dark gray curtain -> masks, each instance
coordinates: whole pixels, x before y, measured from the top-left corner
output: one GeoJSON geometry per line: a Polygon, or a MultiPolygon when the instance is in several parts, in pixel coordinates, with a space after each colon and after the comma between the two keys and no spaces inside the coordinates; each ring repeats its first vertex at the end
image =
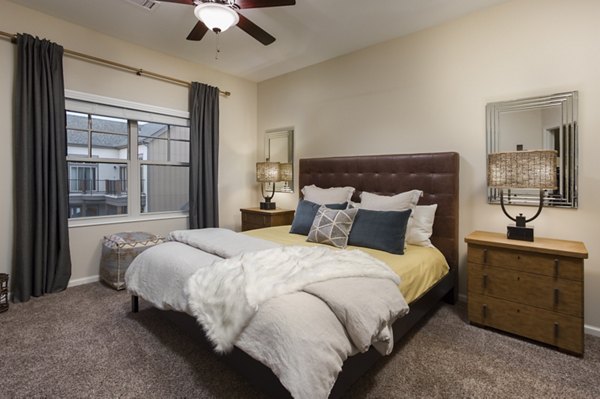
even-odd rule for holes
{"type": "Polygon", "coordinates": [[[46,293],[57,292],[66,289],[71,273],[71,265],[68,230],[68,197],[66,151],[65,106],[62,60],[63,48],[59,45],[21,33],[17,38],[17,52],[14,115],[15,199],[15,234],[12,293],[14,301],[26,301],[32,296],[40,296],[46,293]]]}
{"type": "Polygon", "coordinates": [[[189,224],[191,229],[211,227],[218,227],[219,223],[218,216],[218,158],[219,136],[219,89],[205,84],[192,82],[190,93],[190,145],[189,224]]]}

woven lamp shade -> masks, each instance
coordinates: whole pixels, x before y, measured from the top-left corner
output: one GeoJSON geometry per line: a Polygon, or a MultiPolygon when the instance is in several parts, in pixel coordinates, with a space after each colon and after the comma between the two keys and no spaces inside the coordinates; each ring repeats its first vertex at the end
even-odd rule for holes
{"type": "Polygon", "coordinates": [[[282,181],[289,182],[293,180],[293,168],[291,163],[284,163],[280,164],[280,180],[282,181]]]}
{"type": "Polygon", "coordinates": [[[265,183],[266,182],[276,182],[280,181],[280,162],[256,162],[256,181],[265,183]]]}
{"type": "Polygon", "coordinates": [[[529,151],[518,151],[493,153],[488,155],[487,182],[489,187],[496,188],[522,188],[553,189],[557,188],[556,174],[557,160],[557,152],[553,150],[533,150],[529,151]]]}

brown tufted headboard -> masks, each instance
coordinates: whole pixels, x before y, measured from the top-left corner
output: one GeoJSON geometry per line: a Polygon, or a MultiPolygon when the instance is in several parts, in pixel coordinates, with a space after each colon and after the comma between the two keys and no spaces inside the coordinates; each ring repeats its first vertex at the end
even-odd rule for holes
{"type": "Polygon", "coordinates": [[[422,205],[438,204],[433,231],[432,242],[445,256],[451,268],[458,268],[459,160],[459,154],[455,152],[408,154],[299,159],[299,188],[313,184],[322,188],[345,186],[351,186],[356,189],[352,201],[360,201],[360,192],[366,191],[383,195],[391,195],[414,189],[422,190],[424,194],[418,203],[422,205]]]}

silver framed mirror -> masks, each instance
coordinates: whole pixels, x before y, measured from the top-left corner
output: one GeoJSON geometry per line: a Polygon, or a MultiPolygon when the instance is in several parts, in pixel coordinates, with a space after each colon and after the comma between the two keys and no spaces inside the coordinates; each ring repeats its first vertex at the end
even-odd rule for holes
{"type": "MultiPolygon", "coordinates": [[[[506,151],[548,149],[557,151],[557,190],[546,190],[544,197],[544,206],[577,208],[578,204],[577,182],[578,162],[578,124],[577,119],[578,91],[486,104],[486,112],[487,154],[506,151]]],[[[511,205],[539,205],[539,190],[513,189],[505,192],[505,203],[511,205]]],[[[498,189],[488,188],[488,203],[499,204],[500,198],[498,189]]]]}
{"type": "Polygon", "coordinates": [[[294,182],[293,163],[294,165],[293,152],[293,136],[294,132],[293,128],[283,128],[270,130],[265,132],[265,160],[272,162],[279,162],[282,164],[290,164],[291,172],[291,180],[279,182],[275,183],[275,192],[293,193],[294,182]]]}

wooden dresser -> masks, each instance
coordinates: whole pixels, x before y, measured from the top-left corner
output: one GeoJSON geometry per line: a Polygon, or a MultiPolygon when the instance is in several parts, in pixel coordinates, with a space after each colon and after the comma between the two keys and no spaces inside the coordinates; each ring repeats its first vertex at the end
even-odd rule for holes
{"type": "Polygon", "coordinates": [[[464,238],[468,245],[468,319],[473,324],[495,328],[555,346],[565,351],[579,355],[583,355],[584,345],[583,339],[584,309],[584,260],[589,256],[583,242],[550,239],[536,237],[534,242],[530,242],[506,239],[506,234],[476,231],[464,238]]]}
{"type": "Polygon", "coordinates": [[[241,208],[242,225],[242,231],[244,231],[262,228],[284,225],[291,225],[293,220],[295,211],[293,210],[278,209],[270,210],[265,210],[258,208],[241,208]]]}

